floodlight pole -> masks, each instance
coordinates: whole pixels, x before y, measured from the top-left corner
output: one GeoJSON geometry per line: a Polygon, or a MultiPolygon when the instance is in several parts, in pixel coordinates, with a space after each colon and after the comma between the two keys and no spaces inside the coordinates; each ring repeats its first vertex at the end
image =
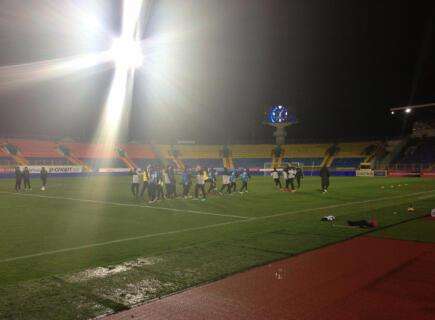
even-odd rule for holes
{"type": "Polygon", "coordinates": [[[275,131],[273,134],[273,135],[275,138],[275,144],[278,145],[284,145],[286,139],[287,133],[285,129],[285,128],[290,126],[291,124],[287,122],[288,123],[278,123],[264,122],[264,124],[275,127],[275,131]]]}

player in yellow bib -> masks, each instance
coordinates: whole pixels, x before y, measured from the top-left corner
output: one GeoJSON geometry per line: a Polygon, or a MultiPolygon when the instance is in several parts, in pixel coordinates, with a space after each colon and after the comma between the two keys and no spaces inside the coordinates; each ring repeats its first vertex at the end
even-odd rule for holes
{"type": "Polygon", "coordinates": [[[148,174],[148,167],[144,169],[142,173],[142,186],[140,195],[142,198],[144,194],[146,189],[148,188],[149,175],[148,174]]]}

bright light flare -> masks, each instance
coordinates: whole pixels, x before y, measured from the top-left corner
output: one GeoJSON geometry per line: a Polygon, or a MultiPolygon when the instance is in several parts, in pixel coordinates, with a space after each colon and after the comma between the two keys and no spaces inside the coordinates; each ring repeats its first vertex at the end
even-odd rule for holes
{"type": "Polygon", "coordinates": [[[410,112],[411,114],[411,108],[406,108],[405,111],[405,113],[409,114],[410,112]]]}
{"type": "Polygon", "coordinates": [[[112,46],[108,53],[110,57],[115,63],[115,68],[111,86],[105,105],[101,121],[94,141],[106,152],[114,152],[115,146],[120,134],[124,122],[128,117],[130,109],[134,75],[135,68],[141,65],[143,59],[142,50],[139,40],[139,23],[143,0],[123,0],[123,7],[122,30],[120,38],[114,39],[112,46]]]}
{"type": "Polygon", "coordinates": [[[140,43],[125,37],[120,37],[122,38],[114,39],[110,52],[111,58],[115,61],[116,67],[127,68],[136,68],[142,65],[143,61],[143,56],[142,49],[140,43]]]}
{"type": "Polygon", "coordinates": [[[111,58],[106,52],[100,52],[98,53],[86,54],[63,58],[28,63],[8,66],[4,66],[0,67],[0,90],[5,89],[11,89],[29,83],[50,80],[76,74],[80,71],[91,69],[97,66],[102,67],[106,62],[110,62],[111,58]]]}

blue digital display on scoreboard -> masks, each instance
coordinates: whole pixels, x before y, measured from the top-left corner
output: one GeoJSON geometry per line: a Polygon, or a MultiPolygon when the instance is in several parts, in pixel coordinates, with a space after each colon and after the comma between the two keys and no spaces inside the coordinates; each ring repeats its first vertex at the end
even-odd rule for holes
{"type": "Polygon", "coordinates": [[[267,114],[267,121],[273,124],[288,123],[293,123],[292,119],[294,118],[290,113],[287,107],[280,105],[276,106],[274,106],[270,108],[269,112],[267,114]]]}

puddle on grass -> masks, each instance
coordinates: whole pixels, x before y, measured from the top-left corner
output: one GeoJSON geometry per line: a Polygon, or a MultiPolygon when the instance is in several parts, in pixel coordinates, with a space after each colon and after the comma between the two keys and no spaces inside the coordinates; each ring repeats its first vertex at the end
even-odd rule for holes
{"type": "Polygon", "coordinates": [[[147,279],[134,283],[127,284],[124,288],[115,288],[107,290],[101,293],[105,297],[116,301],[125,305],[132,306],[159,296],[159,292],[166,291],[171,288],[174,288],[174,285],[170,283],[163,283],[156,279],[147,279]]]}
{"type": "Polygon", "coordinates": [[[86,302],[88,303],[83,303],[78,305],[77,308],[79,310],[84,310],[91,313],[92,314],[97,315],[106,314],[110,314],[114,312],[114,310],[101,304],[97,303],[92,303],[86,302]]]}
{"type": "Polygon", "coordinates": [[[105,267],[100,267],[89,269],[67,276],[65,280],[68,282],[73,283],[82,282],[94,279],[99,279],[103,278],[124,272],[137,268],[144,266],[154,265],[162,260],[162,258],[154,257],[144,257],[133,260],[125,262],[118,265],[114,265],[105,267]]]}

